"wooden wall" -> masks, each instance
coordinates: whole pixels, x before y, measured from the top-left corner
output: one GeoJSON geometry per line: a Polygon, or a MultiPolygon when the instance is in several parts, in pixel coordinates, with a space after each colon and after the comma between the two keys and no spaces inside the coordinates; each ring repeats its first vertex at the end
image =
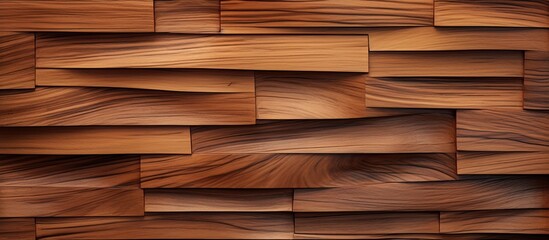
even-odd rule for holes
{"type": "Polygon", "coordinates": [[[61,239],[72,240],[127,239],[413,239],[475,240],[548,239],[549,229],[549,0],[0,0],[0,240],[61,239]]]}

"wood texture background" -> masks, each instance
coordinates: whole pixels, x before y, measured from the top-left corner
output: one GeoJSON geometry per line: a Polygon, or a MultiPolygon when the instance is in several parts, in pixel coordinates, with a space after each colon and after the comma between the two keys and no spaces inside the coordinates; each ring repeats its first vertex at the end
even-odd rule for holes
{"type": "Polygon", "coordinates": [[[74,0],[0,0],[0,240],[58,240],[276,239],[549,240],[549,0],[74,0]]]}

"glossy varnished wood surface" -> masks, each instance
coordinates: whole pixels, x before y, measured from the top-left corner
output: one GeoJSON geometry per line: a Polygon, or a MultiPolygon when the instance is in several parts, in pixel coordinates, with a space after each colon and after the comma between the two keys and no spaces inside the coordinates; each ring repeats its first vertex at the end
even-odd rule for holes
{"type": "Polygon", "coordinates": [[[548,151],[542,152],[476,152],[462,151],[457,153],[457,168],[458,174],[549,174],[549,153],[548,151]]]}
{"type": "Polygon", "coordinates": [[[480,211],[452,212],[442,212],[440,216],[440,231],[443,233],[449,233],[453,234],[460,233],[504,233],[527,234],[549,234],[549,210],[545,209],[529,209],[525,210],[502,210],[480,211]]]}
{"type": "Polygon", "coordinates": [[[35,240],[35,218],[0,218],[0,240],[10,240],[14,239],[25,240],[35,240]]]}
{"type": "Polygon", "coordinates": [[[155,0],[155,28],[156,32],[194,33],[216,33],[220,31],[220,5],[219,1],[205,0],[155,0]]]}
{"type": "MultiPolygon", "coordinates": [[[[524,109],[541,110],[549,110],[549,51],[525,51],[524,70],[524,109]]],[[[549,42],[545,45],[549,46],[549,42]]]]}
{"type": "Polygon", "coordinates": [[[27,89],[34,88],[35,84],[35,43],[34,34],[30,33],[2,32],[0,29],[0,90],[5,89],[27,89]]]}

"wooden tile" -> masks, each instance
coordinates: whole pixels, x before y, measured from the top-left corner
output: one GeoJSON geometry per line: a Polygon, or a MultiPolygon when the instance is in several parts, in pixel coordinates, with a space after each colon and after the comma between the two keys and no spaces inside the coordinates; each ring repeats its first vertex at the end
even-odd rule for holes
{"type": "Polygon", "coordinates": [[[545,240],[547,237],[547,235],[537,234],[512,234],[490,233],[471,233],[469,234],[441,234],[442,240],[491,240],[495,239],[502,240],[514,240],[518,239],[525,240],[545,240]]]}
{"type": "Polygon", "coordinates": [[[303,234],[299,233],[294,235],[294,239],[339,239],[337,240],[346,239],[367,239],[378,240],[382,239],[391,240],[397,239],[416,240],[443,240],[442,236],[439,234],[428,234],[424,233],[420,234],[414,234],[410,233],[402,234],[303,234]]]}
{"type": "Polygon", "coordinates": [[[224,69],[265,70],[363,72],[368,72],[368,39],[366,35],[343,36],[339,35],[325,35],[321,37],[312,35],[191,35],[169,34],[113,35],[66,35],[44,34],[37,37],[37,66],[41,68],[193,68],[224,69]]]}
{"type": "Polygon", "coordinates": [[[463,151],[458,153],[457,169],[459,174],[549,174],[549,156],[549,152],[471,152],[463,151]]]}
{"type": "Polygon", "coordinates": [[[545,209],[528,209],[526,210],[503,210],[481,211],[453,212],[441,212],[440,219],[440,228],[441,232],[454,234],[459,233],[505,233],[528,234],[549,234],[549,210],[545,209]]]}
{"type": "MultiPolygon", "coordinates": [[[[28,33],[0,32],[0,90],[5,89],[25,89],[34,88],[35,84],[35,51],[34,34],[28,33]]],[[[0,7],[2,4],[0,1],[0,7]]]]}
{"type": "Polygon", "coordinates": [[[65,0],[58,0],[54,1],[46,0],[4,0],[0,2],[0,31],[47,31],[51,32],[55,31],[68,32],[154,32],[154,19],[153,0],[119,0],[115,1],[107,0],[81,0],[77,1],[65,0]]]}
{"type": "Polygon", "coordinates": [[[541,110],[549,110],[549,51],[525,51],[524,70],[524,109],[541,110]]]}
{"type": "Polygon", "coordinates": [[[34,218],[0,218],[0,240],[11,240],[15,239],[22,240],[35,240],[35,222],[34,218]]]}
{"type": "Polygon", "coordinates": [[[191,152],[189,127],[167,126],[140,126],[130,127],[126,126],[112,127],[107,126],[105,127],[26,127],[0,128],[0,139],[6,139],[9,141],[0,141],[0,154],[112,154],[129,154],[136,153],[149,154],[153,153],[160,154],[187,154],[191,152]]]}
{"type": "Polygon", "coordinates": [[[216,33],[220,31],[220,5],[219,1],[213,0],[155,0],[155,26],[156,32],[194,33],[216,33]]]}

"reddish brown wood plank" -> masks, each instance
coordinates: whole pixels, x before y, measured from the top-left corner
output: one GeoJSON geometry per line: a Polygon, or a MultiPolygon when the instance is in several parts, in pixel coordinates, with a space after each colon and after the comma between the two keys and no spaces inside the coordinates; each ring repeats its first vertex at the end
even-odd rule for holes
{"type": "MultiPolygon", "coordinates": [[[[414,234],[410,233],[402,234],[301,234],[297,233],[299,234],[294,234],[294,239],[340,239],[338,240],[345,239],[367,239],[378,240],[383,239],[392,240],[396,239],[417,240],[441,240],[444,238],[439,234],[414,234]]],[[[468,240],[474,240],[470,239],[468,240]]],[[[475,240],[479,239],[474,239],[475,240]]]]}
{"type": "Polygon", "coordinates": [[[549,152],[472,152],[462,151],[458,153],[457,169],[459,174],[549,174],[549,152]]]}
{"type": "MultiPolygon", "coordinates": [[[[524,109],[541,110],[549,110],[549,51],[525,51],[524,74],[524,109]]],[[[548,47],[549,43],[547,43],[548,47]]]]}
{"type": "Polygon", "coordinates": [[[529,209],[527,210],[502,210],[480,211],[452,212],[441,212],[440,219],[440,228],[441,232],[454,234],[459,233],[505,233],[528,234],[549,234],[549,210],[545,209],[529,209]]]}
{"type": "Polygon", "coordinates": [[[219,1],[213,0],[155,0],[155,28],[156,32],[196,33],[216,33],[220,31],[220,5],[219,1]]]}
{"type": "Polygon", "coordinates": [[[35,222],[34,218],[0,218],[0,240],[15,240],[13,239],[22,240],[35,240],[35,222]]]}
{"type": "MultiPolygon", "coordinates": [[[[34,88],[35,84],[35,41],[34,34],[28,33],[0,32],[0,90],[5,89],[23,89],[34,88]]],[[[2,21],[0,16],[0,22],[2,21]]]]}

